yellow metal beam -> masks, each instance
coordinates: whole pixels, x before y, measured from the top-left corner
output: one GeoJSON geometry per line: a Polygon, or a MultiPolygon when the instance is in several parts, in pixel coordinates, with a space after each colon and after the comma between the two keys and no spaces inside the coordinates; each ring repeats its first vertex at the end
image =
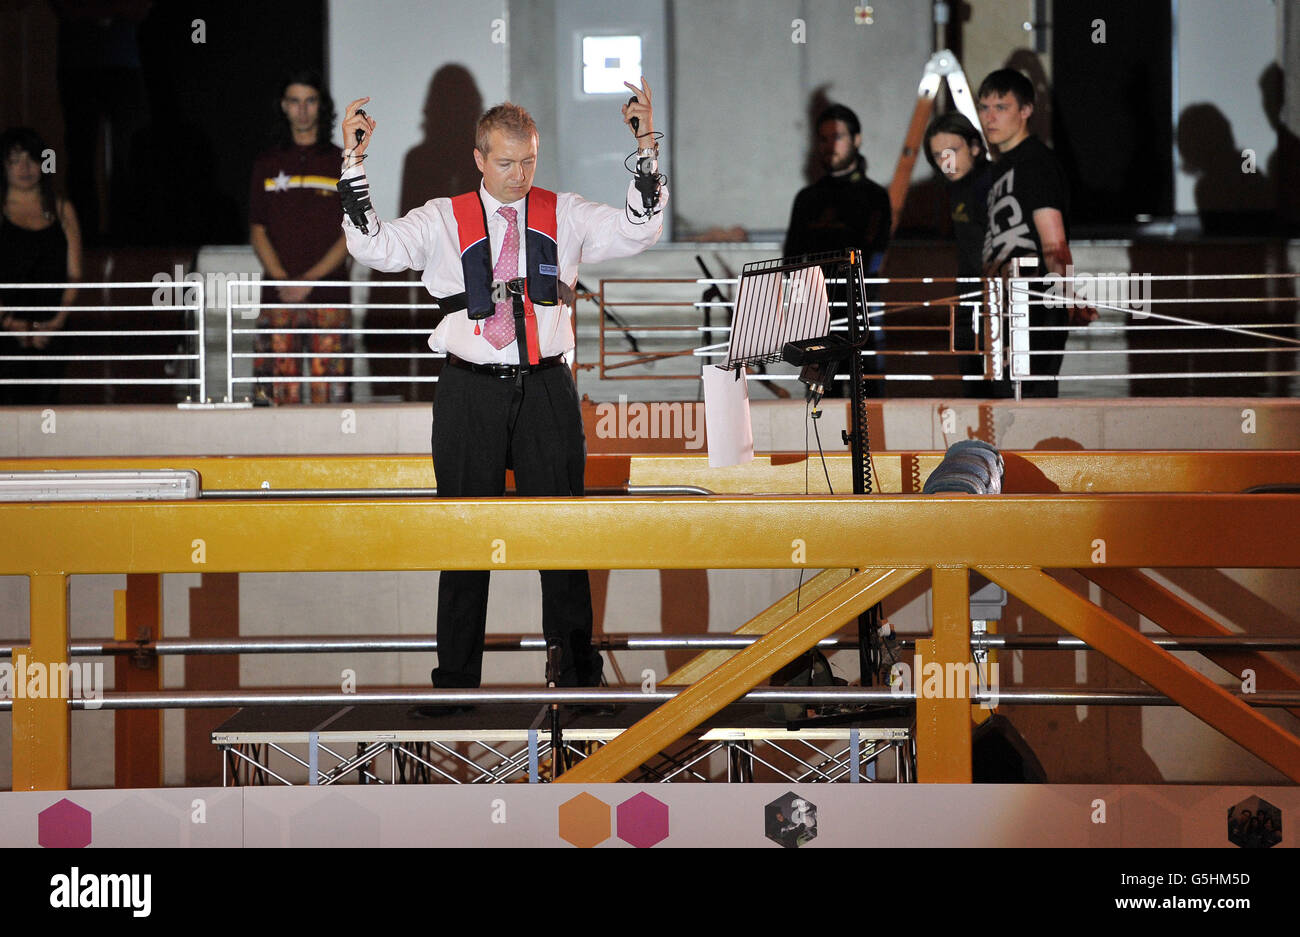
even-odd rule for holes
{"type": "Polygon", "coordinates": [[[558,779],[567,783],[592,783],[615,782],[806,651],[823,638],[919,574],[921,569],[875,569],[864,569],[800,611],[770,633],[661,706],[558,779]]]}
{"type": "Polygon", "coordinates": [[[759,568],[965,565],[1076,568],[1101,563],[1123,567],[1300,567],[1300,495],[1253,495],[955,496],[939,498],[902,496],[667,499],[638,498],[430,500],[360,500],[134,503],[0,504],[0,574],[43,572],[81,573],[594,568],[759,568]]]}
{"type": "Polygon", "coordinates": [[[1151,640],[1039,570],[979,568],[979,571],[1073,634],[1269,764],[1294,781],[1300,782],[1300,740],[1218,685],[1154,644],[1151,640]]]}
{"type": "MultiPolygon", "coordinates": [[[[1023,451],[1003,450],[1006,469],[1003,491],[1017,493],[1241,492],[1257,485],[1285,482],[1300,476],[1300,450],[1222,450],[1023,451]]],[[[749,464],[725,468],[710,468],[703,456],[657,455],[632,458],[630,483],[634,485],[697,485],[719,493],[768,492],[803,492],[806,480],[813,494],[827,490],[819,458],[808,472],[802,453],[759,455],[749,464]]],[[[894,494],[917,490],[945,455],[942,451],[874,452],[872,458],[877,491],[894,494]],[[912,463],[916,466],[920,483],[910,480],[912,463]]],[[[826,455],[827,470],[835,491],[851,491],[851,460],[848,455],[826,455]]]]}
{"type": "Polygon", "coordinates": [[[67,577],[59,574],[42,574],[30,576],[30,646],[13,650],[12,767],[12,791],[65,790],[70,786],[70,711],[68,707],[68,646],[67,577]]]}
{"type": "MultiPolygon", "coordinates": [[[[1225,627],[1137,569],[1110,569],[1092,568],[1078,571],[1086,577],[1170,634],[1184,636],[1240,637],[1244,636],[1225,627]]],[[[1225,649],[1202,654],[1238,678],[1243,678],[1243,670],[1250,669],[1255,672],[1259,692],[1300,690],[1300,676],[1258,651],[1225,649]]],[[[1290,713],[1300,717],[1300,709],[1291,708],[1290,713]]]]}
{"type": "MultiPolygon", "coordinates": [[[[814,601],[850,577],[851,569],[828,569],[821,572],[803,584],[802,588],[792,591],[764,610],[737,629],[733,634],[744,635],[766,634],[791,616],[804,604],[814,601]]],[[[735,651],[722,649],[703,652],[662,680],[659,685],[664,686],[688,685],[696,681],[734,655],[735,651]]]]}
{"type": "Polygon", "coordinates": [[[127,590],[115,590],[113,594],[114,610],[114,631],[113,636],[116,641],[128,641],[129,627],[128,621],[127,590]]]}
{"type": "MultiPolygon", "coordinates": [[[[1013,493],[1240,492],[1257,485],[1289,481],[1300,475],[1300,450],[1171,451],[1163,450],[1021,451],[1005,450],[1005,490],[1013,493]]],[[[224,456],[100,457],[0,459],[0,472],[56,470],[192,468],[200,472],[205,489],[259,490],[265,481],[272,490],[285,489],[435,487],[433,468],[427,455],[349,455],[345,456],[224,456]]],[[[826,492],[819,459],[809,467],[801,453],[761,454],[745,466],[710,468],[704,455],[593,455],[589,458],[588,485],[613,484],[626,469],[632,485],[696,485],[721,494],[804,492],[806,478],[813,494],[826,492]]],[[[897,493],[912,491],[911,468],[914,464],[922,483],[944,456],[942,451],[874,452],[872,458],[878,492],[897,493]]],[[[851,491],[851,461],[848,455],[827,454],[827,469],[836,491],[851,491]]]]}
{"type": "Polygon", "coordinates": [[[918,781],[925,782],[971,783],[972,775],[970,687],[966,675],[971,662],[969,604],[969,571],[963,567],[946,567],[932,570],[933,612],[933,639],[918,641],[911,688],[917,693],[917,763],[918,781]],[[941,693],[935,696],[925,691],[934,685],[926,676],[937,668],[941,693]]]}

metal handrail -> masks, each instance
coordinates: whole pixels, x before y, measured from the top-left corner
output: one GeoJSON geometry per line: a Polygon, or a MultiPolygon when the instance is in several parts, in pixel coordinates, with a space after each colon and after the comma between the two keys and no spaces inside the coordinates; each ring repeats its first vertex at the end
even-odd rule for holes
{"type": "Polygon", "coordinates": [[[1020,270],[1018,261],[1007,283],[1005,309],[1008,340],[1008,373],[1018,390],[1023,381],[1067,381],[1300,377],[1300,355],[1292,369],[1268,369],[1228,368],[1213,370],[1051,375],[1031,374],[1030,357],[1057,355],[1068,357],[1119,355],[1286,354],[1300,354],[1300,338],[1263,331],[1300,329],[1300,322],[1216,323],[1151,310],[1152,305],[1185,305],[1296,304],[1300,296],[1278,296],[1192,297],[1156,298],[1151,295],[1151,283],[1235,280],[1294,282],[1300,274],[1179,275],[1119,274],[1039,274],[1020,270]],[[1134,348],[1127,343],[1119,348],[1050,350],[1030,348],[1031,332],[1100,333],[1205,331],[1209,330],[1273,343],[1265,346],[1134,348]],[[1155,321],[1162,324],[1138,325],[1128,322],[1101,325],[1032,326],[1028,310],[1032,307],[1082,307],[1155,321]]]}
{"type": "MultiPolygon", "coordinates": [[[[250,284],[234,281],[226,281],[226,401],[235,400],[235,384],[300,383],[306,381],[321,383],[437,383],[438,376],[409,375],[389,377],[381,375],[347,376],[324,375],[314,379],[309,375],[281,377],[271,376],[235,376],[234,361],[273,357],[297,359],[329,358],[346,360],[396,358],[408,360],[445,359],[445,353],[423,352],[395,353],[345,352],[235,352],[235,336],[283,334],[306,335],[318,334],[337,335],[429,335],[430,328],[296,328],[278,329],[233,327],[235,310],[239,309],[243,320],[258,319],[257,309],[312,309],[321,307],[321,302],[284,303],[235,299],[234,292],[238,289],[249,290],[250,284]]],[[[365,287],[424,289],[422,281],[282,280],[258,279],[258,286],[365,287]]],[[[329,303],[332,309],[369,309],[439,310],[438,303],[348,303],[329,303]]]]}
{"type": "MultiPolygon", "coordinates": [[[[438,489],[434,488],[370,488],[362,489],[346,488],[292,489],[221,489],[205,490],[201,492],[200,499],[223,500],[262,499],[266,500],[342,498],[359,499],[379,499],[403,497],[421,498],[436,497],[438,489]]],[[[586,495],[628,494],[640,496],[663,495],[691,495],[708,496],[716,493],[708,489],[693,485],[628,485],[617,489],[587,488],[586,495]]]]}
{"type": "MultiPolygon", "coordinates": [[[[395,635],[345,636],[246,636],[235,638],[164,638],[136,641],[109,639],[84,639],[69,641],[70,656],[79,657],[149,654],[164,656],[294,653],[431,653],[439,650],[436,637],[395,635]]],[[[593,636],[593,647],[603,651],[740,650],[763,638],[762,634],[692,634],[624,633],[593,636]]],[[[1182,637],[1150,635],[1153,645],[1171,650],[1193,652],[1224,650],[1275,651],[1300,651],[1300,637],[1258,635],[1182,637]]],[[[1002,635],[994,633],[973,633],[970,638],[971,650],[1086,650],[1089,646],[1079,638],[1050,635],[1002,635]]],[[[545,636],[532,634],[498,634],[485,637],[485,650],[544,652],[547,647],[545,636]]],[[[832,636],[819,641],[817,647],[824,650],[854,650],[860,646],[855,636],[832,636]]],[[[25,640],[0,638],[0,659],[26,648],[25,640]]],[[[894,646],[904,650],[913,648],[917,642],[932,639],[930,634],[899,636],[894,646]]]]}
{"type": "MultiPolygon", "coordinates": [[[[605,688],[492,688],[428,690],[397,690],[348,693],[338,691],[282,690],[127,692],[104,693],[101,698],[70,698],[69,709],[100,710],[223,708],[258,706],[361,705],[476,705],[509,704],[564,705],[665,703],[690,688],[686,687],[657,688],[652,690],[605,688]]],[[[1024,689],[975,689],[967,695],[972,703],[1027,705],[1101,705],[1178,706],[1177,702],[1154,690],[1112,690],[1068,687],[1024,689]]],[[[914,703],[925,694],[888,688],[834,687],[757,687],[738,699],[751,704],[857,705],[914,703]]],[[[1300,706],[1300,692],[1242,693],[1229,687],[1227,691],[1243,702],[1260,708],[1289,708],[1300,706]]],[[[0,698],[0,711],[11,710],[13,701],[0,698]]]]}
{"type": "MultiPolygon", "coordinates": [[[[38,290],[75,288],[79,290],[148,289],[157,294],[169,290],[177,292],[182,300],[178,303],[154,302],[148,305],[101,305],[79,304],[67,308],[78,313],[108,313],[136,311],[186,311],[193,314],[191,329],[121,329],[38,331],[10,331],[3,334],[11,336],[40,336],[67,338],[103,338],[186,337],[196,340],[197,354],[41,355],[38,360],[65,362],[126,362],[149,361],[194,362],[193,376],[185,378],[26,378],[0,377],[0,385],[45,386],[124,385],[186,386],[195,388],[195,396],[201,396],[206,380],[206,349],[204,329],[205,285],[202,280],[164,281],[155,279],[150,281],[91,282],[75,281],[32,283],[2,283],[0,289],[27,289],[38,290]]],[[[5,312],[58,312],[66,307],[56,305],[11,305],[3,307],[5,312]]],[[[32,362],[34,357],[25,355],[0,355],[0,362],[32,362]]]]}
{"type": "MultiPolygon", "coordinates": [[[[1256,321],[1218,323],[1151,310],[1150,305],[1297,304],[1297,296],[1151,297],[1149,287],[1152,282],[1282,281],[1290,291],[1300,274],[1161,275],[1083,274],[1050,278],[1066,289],[1081,284],[1127,284],[1139,279],[1145,289],[1140,317],[1153,323],[1100,321],[1087,325],[1030,327],[1027,317],[1028,306],[1050,302],[1082,302],[1067,294],[1064,299],[1041,291],[1044,276],[1026,272],[1007,279],[917,277],[865,279],[867,285],[953,284],[953,295],[909,301],[877,300],[869,303],[869,331],[895,336],[910,332],[947,332],[945,349],[902,349],[895,342],[861,352],[879,360],[980,358],[982,374],[933,373],[873,373],[867,379],[890,381],[981,381],[1005,377],[1018,392],[1023,381],[1079,381],[1152,379],[1300,377],[1300,359],[1293,368],[1228,367],[1190,371],[1095,373],[1048,375],[1029,373],[1030,355],[1053,355],[1098,360],[1114,355],[1267,354],[1300,354],[1300,339],[1284,333],[1300,328],[1300,323],[1256,321]],[[1029,332],[1060,331],[1094,335],[1201,333],[1211,331],[1254,338],[1265,344],[1249,346],[1141,348],[1127,343],[1115,348],[1068,348],[1063,351],[1029,349],[1029,332]],[[982,352],[957,349],[958,309],[974,309],[978,329],[986,338],[982,352]],[[945,325],[906,325],[900,318],[921,309],[947,309],[945,325]]],[[[737,278],[610,278],[600,282],[599,303],[624,314],[635,308],[658,310],[659,318],[651,327],[634,322],[601,326],[600,377],[607,380],[695,380],[695,373],[647,373],[637,367],[679,359],[723,359],[729,343],[711,341],[714,332],[725,337],[731,330],[727,323],[662,322],[662,310],[678,307],[702,311],[734,308],[734,301],[671,301],[610,299],[610,287],[673,285],[704,289],[710,286],[738,286],[737,278]],[[622,333],[641,337],[704,334],[705,341],[690,347],[628,350],[607,347],[607,339],[622,333]]],[[[1101,298],[1085,304],[1108,315],[1134,313],[1133,306],[1106,301],[1110,294],[1124,292],[1106,287],[1101,298]]],[[[747,373],[748,381],[796,382],[796,373],[747,373]]],[[[831,331],[845,331],[846,321],[832,320],[831,331]]]]}

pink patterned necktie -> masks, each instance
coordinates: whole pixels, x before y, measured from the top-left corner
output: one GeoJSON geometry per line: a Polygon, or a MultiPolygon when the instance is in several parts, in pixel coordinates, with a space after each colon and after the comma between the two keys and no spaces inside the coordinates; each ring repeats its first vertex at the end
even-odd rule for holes
{"type": "MultiPolygon", "coordinates": [[[[519,253],[520,245],[518,229],[516,224],[517,212],[514,208],[502,206],[497,210],[508,223],[499,255],[493,270],[493,280],[509,281],[519,276],[519,253]]],[[[502,349],[516,339],[512,299],[495,303],[495,313],[483,322],[482,335],[494,348],[502,349]]]]}

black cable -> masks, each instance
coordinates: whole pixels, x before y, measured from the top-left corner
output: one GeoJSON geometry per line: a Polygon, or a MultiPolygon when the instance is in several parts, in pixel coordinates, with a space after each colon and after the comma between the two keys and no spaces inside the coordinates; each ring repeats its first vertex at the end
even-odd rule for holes
{"type": "Polygon", "coordinates": [[[805,489],[805,495],[810,494],[809,489],[808,466],[810,449],[808,435],[808,431],[810,419],[810,414],[811,400],[806,398],[805,405],[805,489]]]}
{"type": "Polygon", "coordinates": [[[832,485],[825,460],[825,456],[820,438],[818,425],[816,421],[818,417],[814,414],[813,419],[813,428],[817,441],[821,463],[827,483],[829,493],[833,495],[834,493],[832,485]]]}
{"type": "MultiPolygon", "coordinates": [[[[656,207],[643,214],[638,212],[625,201],[625,216],[630,224],[643,225],[648,223],[649,219],[662,212],[658,205],[658,198],[656,194],[656,207]]],[[[625,169],[640,181],[641,174],[638,169],[628,165],[630,160],[636,159],[639,163],[641,147],[634,151],[625,158],[624,163],[625,169]]],[[[667,184],[667,178],[664,174],[656,172],[651,175],[657,187],[661,187],[667,184]]],[[[653,131],[654,147],[657,155],[659,147],[659,141],[663,139],[664,135],[662,131],[653,131]]]]}
{"type": "MultiPolygon", "coordinates": [[[[811,400],[806,398],[805,418],[805,495],[809,495],[809,480],[808,476],[809,448],[808,435],[809,409],[811,405],[811,400]]],[[[796,600],[796,613],[801,609],[801,593],[804,570],[801,566],[798,581],[796,600]]]]}

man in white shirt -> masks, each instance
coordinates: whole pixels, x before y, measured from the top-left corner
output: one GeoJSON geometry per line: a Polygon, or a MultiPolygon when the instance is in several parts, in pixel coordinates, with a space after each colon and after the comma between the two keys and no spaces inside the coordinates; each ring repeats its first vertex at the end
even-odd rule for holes
{"type": "MultiPolygon", "coordinates": [[[[537,128],[526,111],[509,103],[492,108],[479,120],[473,156],[484,178],[477,192],[430,201],[397,220],[380,221],[369,205],[362,161],[377,122],[361,109],[368,97],[350,103],[342,125],[345,144],[363,138],[345,153],[341,185],[352,190],[351,214],[365,213],[365,233],[346,215],[342,224],[350,254],[366,266],[389,273],[415,268],[446,314],[429,339],[431,349],[448,353],[433,406],[432,451],[439,497],[490,497],[504,494],[506,469],[514,470],[517,492],[524,497],[583,495],[586,448],[579,403],[568,363],[575,345],[567,303],[581,261],[596,262],[635,255],[659,240],[667,191],[661,187],[652,210],[629,182],[628,205],[618,208],[590,202],[573,193],[552,193],[533,186],[538,150],[537,128]],[[524,293],[516,299],[505,283],[524,293]]],[[[490,572],[445,570],[440,575],[438,614],[438,667],[430,674],[435,687],[479,687],[490,572]]],[[[543,627],[548,642],[561,648],[556,682],[561,686],[598,686],[604,662],[591,645],[593,615],[587,570],[542,571],[543,627]]],[[[657,174],[657,145],[649,86],[643,81],[622,113],[649,168],[657,174]]]]}

